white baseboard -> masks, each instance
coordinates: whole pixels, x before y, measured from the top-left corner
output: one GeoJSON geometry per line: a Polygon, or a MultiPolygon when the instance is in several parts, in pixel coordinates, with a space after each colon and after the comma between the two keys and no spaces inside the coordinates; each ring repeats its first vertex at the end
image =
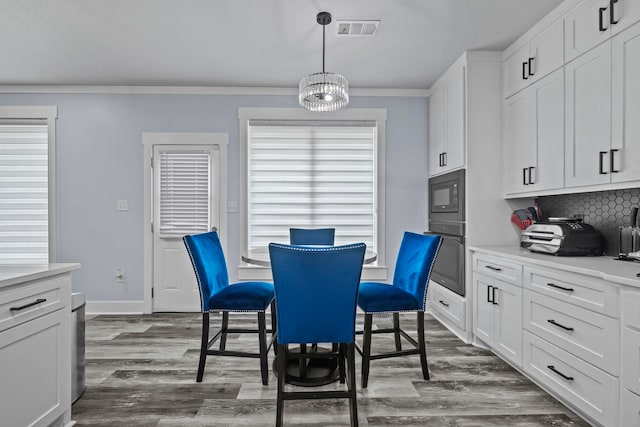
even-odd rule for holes
{"type": "Polygon", "coordinates": [[[85,313],[90,315],[103,314],[144,314],[144,301],[86,301],[85,313]]]}

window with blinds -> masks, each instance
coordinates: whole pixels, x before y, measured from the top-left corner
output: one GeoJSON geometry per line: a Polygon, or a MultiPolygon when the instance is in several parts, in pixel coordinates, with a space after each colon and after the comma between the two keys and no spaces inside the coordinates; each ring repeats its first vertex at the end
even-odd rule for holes
{"type": "Polygon", "coordinates": [[[293,122],[282,124],[251,121],[249,125],[248,138],[248,249],[264,247],[270,242],[289,242],[289,227],[312,228],[336,227],[336,244],[365,242],[369,249],[376,251],[377,207],[376,152],[376,122],[297,124],[293,122]]]}
{"type": "Polygon", "coordinates": [[[160,150],[159,168],[159,214],[160,225],[159,232],[161,238],[174,238],[181,237],[186,234],[195,234],[205,232],[210,229],[210,169],[211,161],[209,152],[201,150],[172,150],[160,150]]]}
{"type": "Polygon", "coordinates": [[[46,120],[18,120],[4,121],[0,120],[0,264],[44,264],[49,262],[49,219],[48,144],[48,126],[46,120]]]}

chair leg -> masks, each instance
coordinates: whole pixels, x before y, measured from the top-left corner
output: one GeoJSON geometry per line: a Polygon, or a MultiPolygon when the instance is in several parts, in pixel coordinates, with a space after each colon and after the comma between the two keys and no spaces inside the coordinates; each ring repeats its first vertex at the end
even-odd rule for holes
{"type": "Polygon", "coordinates": [[[202,313],[202,328],[201,345],[199,361],[196,382],[202,382],[203,375],[206,362],[207,352],[208,348],[209,332],[209,328],[210,324],[209,319],[209,312],[202,313]]]}
{"type": "MultiPolygon", "coordinates": [[[[345,358],[347,357],[347,353],[346,348],[344,343],[340,343],[338,346],[338,358],[339,378],[339,382],[342,384],[346,383],[345,382],[345,358]]],[[[333,345],[336,346],[335,342],[333,345]]]]}
{"type": "Polygon", "coordinates": [[[223,310],[222,315],[222,321],[221,326],[222,334],[220,338],[220,342],[219,347],[220,351],[224,351],[226,348],[227,333],[228,329],[229,312],[223,310]]]}
{"type": "Polygon", "coordinates": [[[270,307],[271,319],[271,323],[272,335],[273,339],[272,342],[274,353],[274,355],[277,355],[277,343],[276,339],[277,333],[277,320],[276,313],[275,298],[271,303],[270,307]]]}
{"type": "Polygon", "coordinates": [[[287,350],[285,345],[278,344],[278,351],[279,355],[277,359],[278,374],[277,389],[277,397],[276,420],[276,427],[281,427],[283,424],[283,412],[284,402],[283,395],[284,391],[286,374],[287,356],[287,350]]]}
{"type": "Polygon", "coordinates": [[[264,311],[258,313],[258,328],[259,342],[260,364],[261,373],[262,381],[263,385],[268,385],[268,379],[269,371],[268,373],[267,347],[266,324],[266,316],[264,311]]]}
{"type": "Polygon", "coordinates": [[[358,427],[358,419],[356,387],[355,362],[355,344],[350,342],[347,346],[347,357],[348,373],[347,386],[350,393],[349,401],[350,413],[351,427],[358,427]]]}
{"type": "Polygon", "coordinates": [[[401,351],[402,349],[400,332],[400,328],[399,313],[394,311],[393,316],[393,324],[395,343],[396,351],[401,351]]]}
{"type": "Polygon", "coordinates": [[[371,348],[372,322],[372,314],[368,313],[365,313],[364,325],[363,338],[362,359],[361,378],[361,385],[362,389],[367,388],[369,371],[371,348]]]}
{"type": "Polygon", "coordinates": [[[417,311],[417,327],[419,346],[420,357],[423,376],[424,380],[429,380],[429,372],[428,368],[426,350],[426,346],[424,332],[424,311],[417,311]]]}

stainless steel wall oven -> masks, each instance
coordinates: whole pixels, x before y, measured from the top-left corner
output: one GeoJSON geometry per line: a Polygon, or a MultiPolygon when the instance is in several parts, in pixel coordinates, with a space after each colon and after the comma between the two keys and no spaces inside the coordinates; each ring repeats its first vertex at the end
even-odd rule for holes
{"type": "Polygon", "coordinates": [[[431,178],[428,183],[429,229],[425,234],[433,234],[442,236],[443,240],[431,277],[433,281],[460,295],[465,296],[465,177],[465,170],[459,170],[431,178]]]}

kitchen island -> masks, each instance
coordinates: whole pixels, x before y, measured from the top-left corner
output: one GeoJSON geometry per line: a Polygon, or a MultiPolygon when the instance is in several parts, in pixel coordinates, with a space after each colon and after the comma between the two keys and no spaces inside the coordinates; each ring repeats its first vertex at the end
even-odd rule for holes
{"type": "Polygon", "coordinates": [[[2,379],[0,383],[0,412],[3,426],[70,426],[71,419],[71,272],[81,266],[76,263],[65,263],[30,266],[0,266],[0,367],[2,379]]]}
{"type": "Polygon", "coordinates": [[[557,256],[535,253],[512,246],[470,247],[473,256],[472,315],[474,343],[488,347],[539,385],[595,425],[614,426],[640,425],[640,276],[640,262],[619,261],[610,256],[581,257],[557,256]]]}

